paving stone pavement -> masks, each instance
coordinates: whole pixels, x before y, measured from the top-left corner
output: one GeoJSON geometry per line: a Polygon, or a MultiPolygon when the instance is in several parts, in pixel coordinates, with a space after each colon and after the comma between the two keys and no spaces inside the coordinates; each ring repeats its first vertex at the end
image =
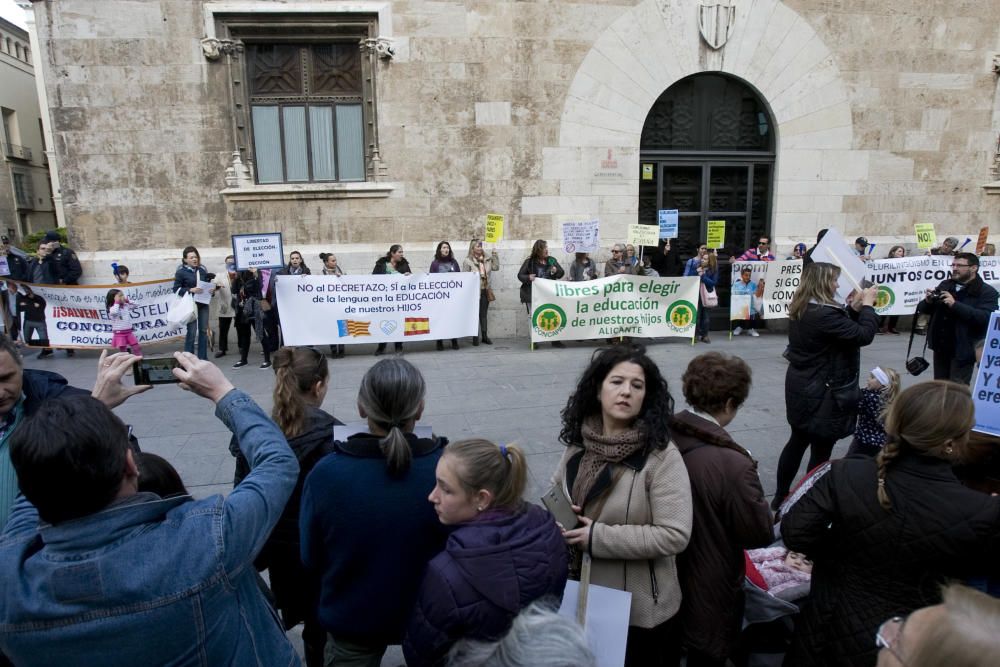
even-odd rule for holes
{"type": "MultiPolygon", "coordinates": [[[[493,346],[474,347],[464,338],[460,350],[435,351],[433,342],[406,343],[404,356],[424,373],[428,388],[423,421],[438,434],[454,440],[475,436],[524,447],[529,463],[528,499],[538,500],[564,448],[558,440],[560,411],[597,345],[593,342],[570,342],[564,350],[544,345],[531,352],[526,339],[495,340],[493,346]]],[[[790,432],[784,415],[785,333],[769,330],[756,339],[745,335],[728,340],[724,332],[712,332],[712,343],[692,345],[689,339],[658,339],[644,342],[667,380],[679,410],[684,407],[680,378],[689,361],[700,353],[716,350],[741,356],[753,368],[754,384],[747,402],[727,429],[759,461],[759,472],[766,494],[773,494],[777,460],[790,432]]],[[[115,412],[133,428],[143,450],[157,453],[172,462],[195,497],[229,492],[235,463],[228,450],[229,434],[207,401],[171,385],[161,385],[122,404],[115,412]]],[[[346,358],[330,360],[331,386],[322,407],[346,423],[358,420],[355,399],[361,377],[374,362],[373,345],[348,346],[346,358]]],[[[231,367],[238,357],[231,353],[216,361],[236,387],[248,393],[266,410],[270,411],[274,372],[258,368],[261,358],[258,348],[251,351],[250,364],[238,370],[231,367]]],[[[99,352],[81,350],[71,359],[62,351],[39,361],[29,349],[24,366],[59,372],[75,386],[92,387],[99,352]]],[[[906,336],[880,336],[862,351],[862,374],[877,364],[902,371],[904,387],[932,377],[929,372],[917,379],[905,374],[906,336]]],[[[180,345],[143,346],[148,356],[166,355],[180,345]]],[[[398,648],[389,650],[383,666],[402,664],[398,648]]],[[[844,456],[849,440],[837,444],[833,457],[844,456]]]]}

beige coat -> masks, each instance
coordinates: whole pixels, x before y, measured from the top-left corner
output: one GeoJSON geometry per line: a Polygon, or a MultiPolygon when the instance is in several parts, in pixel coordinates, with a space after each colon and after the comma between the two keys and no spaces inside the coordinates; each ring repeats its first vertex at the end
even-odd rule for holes
{"type": "MultiPolygon", "coordinates": [[[[491,278],[492,272],[499,270],[500,266],[498,256],[495,252],[485,256],[485,285],[483,289],[491,287],[491,278]]],[[[462,268],[463,272],[479,273],[479,263],[470,257],[466,257],[462,264],[462,268]]]]}
{"type": "Polygon", "coordinates": [[[235,312],[232,306],[232,292],[228,272],[224,272],[215,275],[217,276],[212,281],[216,288],[210,303],[210,321],[216,320],[220,317],[225,318],[231,318],[235,316],[235,312]]]}
{"type": "MultiPolygon", "coordinates": [[[[629,625],[652,628],[670,619],[680,610],[681,594],[676,565],[676,556],[686,548],[692,531],[692,498],[686,466],[676,446],[671,442],[665,449],[652,451],[640,471],[621,464],[615,465],[616,480],[601,500],[590,503],[583,513],[593,520],[590,544],[592,560],[590,583],[633,593],[629,625]],[[658,593],[654,598],[654,583],[658,593]]],[[[565,485],[566,463],[583,449],[579,446],[567,447],[553,481],[565,485]]]]}

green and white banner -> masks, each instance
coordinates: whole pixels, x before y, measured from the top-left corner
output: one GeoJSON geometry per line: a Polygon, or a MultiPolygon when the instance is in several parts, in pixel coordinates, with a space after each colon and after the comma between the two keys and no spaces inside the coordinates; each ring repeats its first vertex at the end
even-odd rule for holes
{"type": "Polygon", "coordinates": [[[570,282],[539,279],[532,282],[531,341],[537,342],[594,339],[625,336],[641,338],[664,337],[693,337],[697,318],[699,277],[666,278],[625,275],[617,275],[589,282],[570,282]]]}

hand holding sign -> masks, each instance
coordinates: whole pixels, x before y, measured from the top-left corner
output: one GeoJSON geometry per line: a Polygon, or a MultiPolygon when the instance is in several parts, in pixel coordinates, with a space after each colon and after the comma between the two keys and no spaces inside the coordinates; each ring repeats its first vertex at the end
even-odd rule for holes
{"type": "Polygon", "coordinates": [[[485,239],[486,243],[497,243],[502,239],[504,227],[504,216],[499,214],[489,214],[486,216],[485,239]]]}

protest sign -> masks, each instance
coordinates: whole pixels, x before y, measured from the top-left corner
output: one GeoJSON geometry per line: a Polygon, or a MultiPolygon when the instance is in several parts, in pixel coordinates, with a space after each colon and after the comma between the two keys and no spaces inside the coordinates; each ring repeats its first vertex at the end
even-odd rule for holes
{"type": "Polygon", "coordinates": [[[803,267],[802,260],[782,260],[767,263],[762,302],[763,319],[783,319],[788,317],[788,307],[799,284],[803,267]]]}
{"type": "Polygon", "coordinates": [[[531,341],[578,340],[623,336],[644,337],[693,337],[696,322],[699,278],[695,277],[677,278],[657,278],[622,274],[584,283],[574,283],[541,279],[532,282],[531,341]]]}
{"type": "Polygon", "coordinates": [[[110,348],[113,335],[111,322],[107,312],[106,297],[110,289],[120,289],[136,308],[126,312],[139,344],[145,345],[184,336],[186,329],[169,324],[166,318],[173,285],[172,280],[110,285],[63,286],[38,285],[8,280],[8,298],[12,297],[9,286],[17,285],[16,301],[21,325],[21,340],[32,347],[82,348],[110,348]]]}
{"type": "Polygon", "coordinates": [[[1000,292],[1000,257],[994,256],[979,257],[980,264],[979,275],[987,284],[989,284],[1000,292]]]}
{"type": "Polygon", "coordinates": [[[325,276],[321,275],[278,276],[276,286],[277,301],[285,345],[310,345],[374,343],[456,338],[477,335],[480,292],[478,273],[449,273],[443,274],[325,276]]]}
{"type": "Polygon", "coordinates": [[[642,166],[641,179],[647,181],[654,180],[654,165],[650,163],[643,163],[642,166]]]}
{"type": "Polygon", "coordinates": [[[9,262],[6,256],[0,256],[0,276],[6,276],[10,275],[9,262]]]}
{"type": "Polygon", "coordinates": [[[497,214],[489,214],[486,216],[485,237],[486,243],[497,243],[503,238],[504,224],[505,219],[503,215],[497,214]]]}
{"type": "Polygon", "coordinates": [[[951,266],[953,258],[949,256],[919,256],[878,260],[872,260],[866,263],[867,279],[879,287],[874,310],[880,315],[904,315],[913,314],[917,304],[925,295],[925,290],[935,288],[943,280],[951,276],[951,266]]]}
{"type": "Polygon", "coordinates": [[[281,232],[260,234],[232,235],[233,253],[238,270],[246,270],[250,268],[262,269],[273,268],[283,268],[284,260],[281,232]]]}
{"type": "Polygon", "coordinates": [[[192,295],[195,302],[200,304],[209,305],[213,296],[213,291],[215,287],[214,283],[198,280],[197,282],[197,286],[201,291],[192,295]]]}
{"type": "Polygon", "coordinates": [[[566,222],[562,224],[564,249],[566,253],[585,252],[589,253],[598,251],[600,246],[599,221],[595,220],[575,222],[566,222]]]}
{"type": "Polygon", "coordinates": [[[974,430],[1000,437],[1000,311],[992,313],[989,323],[984,346],[982,360],[979,367],[972,395],[975,408],[975,423],[974,430]]]}
{"type": "Polygon", "coordinates": [[[659,238],[659,226],[640,224],[629,224],[628,229],[627,242],[636,246],[657,246],[659,238]]]}
{"type": "Polygon", "coordinates": [[[674,209],[672,210],[661,210],[658,212],[659,234],[659,238],[664,239],[677,238],[679,222],[678,210],[674,209]]]}
{"type": "Polygon", "coordinates": [[[978,235],[975,251],[975,254],[981,255],[984,251],[988,241],[989,227],[987,226],[981,228],[978,235]]]}
{"type": "Polygon", "coordinates": [[[711,220],[707,222],[707,240],[706,244],[709,249],[722,249],[725,243],[725,220],[711,220]]]}
{"type": "MultiPolygon", "coordinates": [[[[584,620],[584,633],[595,659],[597,667],[620,667],[624,664],[632,595],[630,592],[613,589],[592,584],[588,584],[586,591],[587,599],[584,620]]],[[[558,613],[569,618],[577,619],[580,582],[569,580],[566,584],[562,601],[558,613]]]]}
{"type": "Polygon", "coordinates": [[[914,225],[917,241],[918,248],[925,249],[933,248],[937,245],[935,232],[933,223],[918,223],[914,225]]]}
{"type": "Polygon", "coordinates": [[[753,318],[761,317],[763,309],[762,296],[758,296],[760,282],[766,279],[768,267],[773,262],[751,261],[736,261],[731,264],[731,277],[730,320],[747,320],[753,318]],[[750,280],[746,287],[742,287],[742,273],[745,269],[749,269],[751,273],[750,280]]]}
{"type": "Polygon", "coordinates": [[[840,279],[838,284],[837,297],[841,302],[846,303],[848,296],[852,290],[859,289],[867,271],[866,267],[855,251],[853,243],[848,243],[836,229],[830,228],[812,251],[811,257],[814,261],[834,264],[841,269],[840,279]]]}

